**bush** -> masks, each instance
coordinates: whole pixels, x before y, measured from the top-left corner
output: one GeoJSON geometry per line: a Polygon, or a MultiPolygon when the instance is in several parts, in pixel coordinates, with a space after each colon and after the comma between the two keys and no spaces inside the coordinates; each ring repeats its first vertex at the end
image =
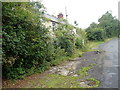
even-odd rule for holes
{"type": "Polygon", "coordinates": [[[7,79],[19,79],[24,78],[25,73],[26,73],[24,68],[18,67],[20,68],[14,68],[10,67],[12,68],[8,68],[2,73],[4,73],[4,77],[7,77],[7,79]]]}
{"type": "Polygon", "coordinates": [[[34,68],[36,69],[42,66],[44,68],[48,68],[44,66],[46,61],[47,62],[51,61],[53,59],[54,49],[50,42],[51,42],[51,40],[48,34],[48,29],[43,25],[41,20],[42,12],[36,8],[40,6],[42,9],[42,5],[38,3],[34,3],[24,2],[25,3],[4,2],[3,5],[3,15],[2,19],[3,25],[3,42],[2,46],[3,52],[3,77],[12,79],[10,78],[16,79],[21,77],[28,73],[26,70],[28,70],[32,68],[34,68]],[[39,6],[36,6],[37,5],[39,6]]]}
{"type": "Polygon", "coordinates": [[[83,46],[83,42],[79,37],[78,39],[77,37],[76,42],[75,44],[77,49],[81,49],[83,46]]]}
{"type": "Polygon", "coordinates": [[[58,31],[60,30],[56,31],[56,36],[57,40],[56,44],[57,42],[57,47],[61,47],[59,48],[64,49],[68,56],[71,56],[73,53],[75,49],[75,43],[74,45],[75,41],[74,43],[75,37],[69,33],[69,31],[64,30],[58,31]]]}
{"type": "Polygon", "coordinates": [[[105,33],[104,29],[98,28],[94,28],[87,31],[87,36],[88,40],[90,40],[103,41],[105,38],[105,33]]]}
{"type": "MultiPolygon", "coordinates": [[[[36,72],[42,72],[50,67],[50,65],[55,65],[70,57],[74,54],[75,46],[75,36],[71,34],[71,30],[73,29],[73,26],[69,25],[63,25],[61,24],[55,32],[56,35],[55,38],[54,38],[50,36],[48,28],[44,28],[46,27],[42,24],[44,21],[42,17],[42,15],[43,11],[40,9],[44,9],[42,5],[41,4],[36,2],[34,3],[26,2],[22,3],[20,2],[16,3],[12,2],[5,2],[4,1],[2,10],[3,12],[2,21],[3,25],[2,29],[3,33],[3,40],[2,44],[3,54],[2,52],[3,58],[3,64],[2,68],[3,72],[3,78],[14,79],[19,79],[24,77],[24,76],[32,74],[36,72]]],[[[77,41],[76,39],[76,44],[77,48],[82,48],[84,47],[79,39],[77,41]]]]}

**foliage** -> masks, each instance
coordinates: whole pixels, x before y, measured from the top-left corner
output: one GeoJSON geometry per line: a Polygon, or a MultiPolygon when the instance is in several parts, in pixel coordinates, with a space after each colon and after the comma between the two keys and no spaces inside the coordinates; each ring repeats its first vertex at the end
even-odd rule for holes
{"type": "MultiPolygon", "coordinates": [[[[38,81],[40,82],[38,86],[37,84],[37,88],[81,88],[81,89],[82,90],[82,88],[83,88],[87,88],[80,85],[81,81],[80,82],[81,77],[77,76],[79,77],[70,76],[66,76],[55,74],[49,74],[45,76],[43,77],[45,78],[41,78],[43,79],[38,81]]],[[[90,88],[93,88],[98,87],[100,82],[97,80],[93,78],[89,78],[91,79],[86,79],[86,81],[88,81],[93,82],[94,80],[95,84],[90,86],[90,88]]],[[[35,84],[34,81],[33,84],[35,84]]]]}
{"type": "Polygon", "coordinates": [[[114,17],[113,17],[111,13],[107,11],[98,21],[99,21],[99,27],[103,27],[101,28],[105,29],[106,35],[108,38],[115,37],[113,36],[118,36],[119,27],[118,24],[120,24],[118,20],[114,17]]]}
{"type": "Polygon", "coordinates": [[[90,81],[88,80],[93,81],[97,83],[93,86],[91,87],[93,88],[97,88],[99,86],[100,82],[101,81],[94,79],[96,78],[90,78],[85,80],[90,81]]]}
{"type": "Polygon", "coordinates": [[[84,51],[86,48],[86,40],[87,40],[86,36],[86,32],[84,30],[77,28],[76,29],[77,35],[75,43],[77,49],[80,49],[84,51]]]}
{"type": "Polygon", "coordinates": [[[101,28],[93,28],[87,31],[87,36],[88,40],[95,40],[98,41],[96,40],[101,41],[105,39],[105,33],[103,29],[101,28]]]}
{"type": "Polygon", "coordinates": [[[119,28],[120,22],[114,17],[113,17],[111,13],[107,11],[104,15],[102,15],[101,19],[100,17],[98,21],[99,23],[99,24],[92,22],[94,23],[90,24],[90,26],[86,29],[87,35],[88,40],[96,40],[100,41],[105,39],[108,38],[117,37],[120,30],[119,28]]]}
{"type": "Polygon", "coordinates": [[[20,2],[14,3],[16,2],[4,2],[3,5],[3,15],[2,19],[3,25],[3,45],[2,43],[3,50],[3,54],[2,52],[3,58],[3,66],[2,70],[4,71],[3,74],[3,78],[14,79],[19,79],[24,77],[24,76],[32,74],[36,72],[42,72],[50,67],[50,65],[54,65],[58,64],[64,60],[64,59],[68,59],[68,56],[70,56],[74,53],[75,47],[75,36],[71,34],[71,31],[74,27],[72,25],[60,24],[58,28],[55,32],[55,38],[51,37],[49,30],[41,23],[46,22],[42,15],[43,15],[44,11],[44,6],[40,3],[34,2],[36,3],[24,2],[25,3],[20,2]]]}
{"type": "Polygon", "coordinates": [[[78,39],[77,37],[76,42],[75,44],[78,49],[81,49],[83,46],[83,42],[79,37],[78,39]]]}
{"type": "Polygon", "coordinates": [[[88,71],[93,68],[96,64],[95,63],[93,64],[89,65],[91,66],[85,67],[81,67],[83,68],[79,71],[78,72],[77,74],[81,76],[79,77],[83,77],[82,78],[87,76],[88,75],[88,71]]]}
{"type": "Polygon", "coordinates": [[[61,47],[60,48],[65,50],[66,53],[67,51],[67,55],[70,56],[73,54],[75,47],[74,42],[75,44],[75,39],[74,34],[73,36],[70,30],[72,29],[72,26],[67,25],[67,27],[66,29],[66,25],[62,25],[61,27],[61,24],[58,28],[58,30],[56,30],[56,33],[55,31],[57,40],[56,43],[57,47],[61,47]]]}
{"type": "MultiPolygon", "coordinates": [[[[3,5],[3,15],[2,19],[3,25],[3,45],[2,43],[3,51],[3,76],[6,78],[13,78],[15,79],[20,77],[18,76],[23,76],[27,71],[28,69],[41,67],[41,65],[43,65],[47,62],[51,61],[53,58],[53,50],[52,50],[53,48],[51,44],[50,38],[48,34],[48,28],[47,30],[40,20],[43,18],[41,18],[43,11],[39,11],[42,7],[43,6],[39,3],[31,3],[27,2],[21,3],[8,2],[4,2],[3,5]]],[[[46,67],[48,66],[43,66],[46,67]]]]}
{"type": "Polygon", "coordinates": [[[88,28],[85,30],[88,31],[91,29],[99,27],[98,26],[98,24],[94,22],[92,22],[88,28]]]}
{"type": "MultiPolygon", "coordinates": [[[[119,30],[119,26],[115,25],[119,22],[117,19],[113,18],[111,14],[107,13],[100,18],[99,20],[99,24],[93,23],[86,30],[86,32],[83,30],[68,23],[68,21],[63,19],[60,20],[61,24],[58,24],[53,33],[54,37],[51,36],[49,28],[46,28],[44,24],[42,24],[50,20],[48,20],[43,17],[44,11],[45,13],[45,8],[41,3],[35,2],[36,3],[30,2],[3,2],[2,14],[2,21],[3,25],[2,29],[3,37],[2,48],[3,64],[2,70],[4,71],[3,74],[3,78],[14,79],[18,79],[23,78],[28,75],[38,72],[42,72],[47,69],[52,65],[56,65],[62,62],[66,59],[70,59],[72,57],[77,55],[81,56],[81,54],[76,54],[78,51],[87,49],[86,48],[87,40],[88,37],[88,40],[96,40],[101,41],[108,37],[112,37],[117,35],[117,33],[119,30]],[[73,30],[76,30],[77,34],[75,34],[73,30]]],[[[78,25],[76,21],[75,22],[76,26],[78,25]]]]}

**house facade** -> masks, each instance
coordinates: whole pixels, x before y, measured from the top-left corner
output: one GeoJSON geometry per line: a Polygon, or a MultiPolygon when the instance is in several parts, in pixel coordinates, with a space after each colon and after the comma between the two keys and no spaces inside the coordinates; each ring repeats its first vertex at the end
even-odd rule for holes
{"type": "MultiPolygon", "coordinates": [[[[58,14],[57,17],[44,13],[44,15],[43,16],[47,19],[45,23],[44,21],[44,26],[45,24],[46,28],[49,28],[49,30],[52,36],[54,36],[54,30],[56,30],[59,24],[67,24],[63,21],[60,21],[60,19],[63,19],[63,14],[61,13],[58,14]]],[[[70,30],[70,33],[74,35],[78,34],[76,33],[76,29],[75,28],[72,30],[70,30]]]]}

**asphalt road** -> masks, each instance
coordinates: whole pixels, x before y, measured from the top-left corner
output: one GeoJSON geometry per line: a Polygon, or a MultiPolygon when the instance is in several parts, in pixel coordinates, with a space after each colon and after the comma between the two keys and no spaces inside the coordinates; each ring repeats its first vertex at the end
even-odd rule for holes
{"type": "MultiPolygon", "coordinates": [[[[103,68],[103,75],[104,77],[103,88],[119,88],[117,87],[120,86],[119,84],[118,86],[118,66],[119,66],[118,63],[118,56],[120,56],[120,53],[117,52],[119,51],[118,48],[119,43],[118,45],[118,39],[114,39],[106,43],[100,45],[99,48],[105,51],[105,53],[103,57],[103,63],[104,61],[103,68]]],[[[119,78],[120,80],[120,77],[119,78]]]]}

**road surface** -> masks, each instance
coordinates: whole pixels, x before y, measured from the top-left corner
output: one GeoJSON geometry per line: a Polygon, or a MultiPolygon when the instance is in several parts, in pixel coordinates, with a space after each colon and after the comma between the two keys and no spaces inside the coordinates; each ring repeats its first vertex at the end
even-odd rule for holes
{"type": "Polygon", "coordinates": [[[114,39],[106,43],[100,45],[99,48],[105,51],[105,53],[103,57],[103,64],[104,62],[103,67],[103,75],[104,77],[103,88],[118,88],[118,56],[120,56],[120,55],[117,55],[120,54],[120,52],[119,54],[118,51],[118,39],[114,39]]]}

